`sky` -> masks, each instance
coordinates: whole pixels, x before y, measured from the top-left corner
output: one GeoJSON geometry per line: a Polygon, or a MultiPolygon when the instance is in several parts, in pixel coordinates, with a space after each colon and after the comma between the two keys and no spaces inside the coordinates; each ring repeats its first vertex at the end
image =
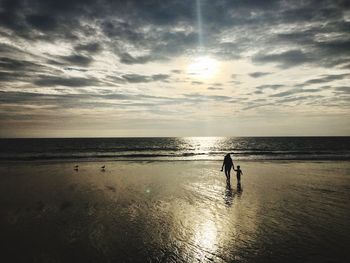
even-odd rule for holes
{"type": "Polygon", "coordinates": [[[281,1],[267,0],[121,0],[0,0],[0,137],[94,137],[145,136],[285,136],[350,135],[350,1],[340,0],[285,0],[281,1]]]}

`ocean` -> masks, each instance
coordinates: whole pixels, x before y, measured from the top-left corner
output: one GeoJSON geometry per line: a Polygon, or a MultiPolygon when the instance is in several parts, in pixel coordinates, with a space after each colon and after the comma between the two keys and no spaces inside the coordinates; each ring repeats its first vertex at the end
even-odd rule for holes
{"type": "Polygon", "coordinates": [[[92,138],[70,139],[0,139],[0,239],[3,262],[240,262],[348,262],[350,257],[349,245],[350,241],[350,142],[349,137],[254,137],[210,138],[196,137],[192,138],[92,138]],[[232,153],[234,163],[241,166],[243,173],[239,186],[234,171],[229,184],[220,168],[225,153],[232,153]]]}
{"type": "Polygon", "coordinates": [[[42,161],[79,160],[84,161],[153,160],[179,161],[190,160],[221,160],[226,153],[232,153],[233,160],[350,160],[350,137],[193,137],[151,138],[69,138],[17,139],[0,139],[0,161],[32,161],[37,160],[42,161]]]}

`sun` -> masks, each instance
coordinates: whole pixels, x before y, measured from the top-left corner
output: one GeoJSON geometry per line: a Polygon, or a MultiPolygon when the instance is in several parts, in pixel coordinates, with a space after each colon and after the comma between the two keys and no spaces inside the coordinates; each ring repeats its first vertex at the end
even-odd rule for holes
{"type": "Polygon", "coordinates": [[[218,63],[215,59],[205,56],[201,57],[199,57],[195,58],[193,62],[189,64],[187,69],[187,73],[194,77],[203,79],[206,78],[212,78],[218,71],[218,63]]]}

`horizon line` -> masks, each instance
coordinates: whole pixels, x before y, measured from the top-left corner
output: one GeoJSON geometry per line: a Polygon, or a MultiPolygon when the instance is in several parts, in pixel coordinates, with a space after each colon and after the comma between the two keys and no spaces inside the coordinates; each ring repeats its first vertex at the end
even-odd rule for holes
{"type": "Polygon", "coordinates": [[[74,137],[21,137],[0,137],[0,140],[7,139],[107,139],[128,138],[263,138],[284,137],[350,137],[350,135],[250,135],[246,136],[117,136],[113,137],[107,136],[100,136],[96,137],[92,136],[74,137]]]}

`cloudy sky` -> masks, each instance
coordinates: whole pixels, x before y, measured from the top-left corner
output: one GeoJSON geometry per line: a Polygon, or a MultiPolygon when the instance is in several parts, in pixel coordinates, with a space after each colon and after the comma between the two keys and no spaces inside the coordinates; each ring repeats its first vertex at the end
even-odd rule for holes
{"type": "Polygon", "coordinates": [[[263,135],[350,135],[350,2],[345,0],[286,0],[282,1],[244,0],[128,0],[121,1],[99,0],[0,0],[0,137],[68,137],[103,136],[240,136],[263,135]]]}

